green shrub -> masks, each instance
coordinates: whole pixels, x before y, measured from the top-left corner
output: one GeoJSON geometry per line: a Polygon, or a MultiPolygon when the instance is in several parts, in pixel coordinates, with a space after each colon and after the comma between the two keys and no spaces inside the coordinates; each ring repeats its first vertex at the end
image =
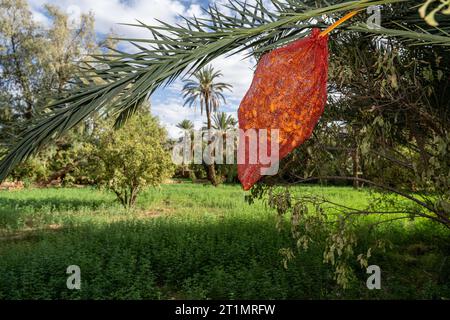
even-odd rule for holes
{"type": "Polygon", "coordinates": [[[124,207],[133,207],[139,193],[147,186],[156,186],[173,173],[174,169],[170,155],[164,148],[164,143],[166,139],[166,133],[155,118],[146,113],[139,113],[131,118],[125,127],[118,130],[109,129],[101,132],[96,143],[91,145],[90,173],[93,179],[98,185],[103,186],[115,193],[118,199],[124,207]]]}
{"type": "Polygon", "coordinates": [[[45,161],[38,156],[34,156],[29,159],[15,168],[12,172],[10,176],[13,180],[18,181],[23,181],[25,184],[27,186],[34,182],[45,180],[48,178],[51,173],[45,161]]]}

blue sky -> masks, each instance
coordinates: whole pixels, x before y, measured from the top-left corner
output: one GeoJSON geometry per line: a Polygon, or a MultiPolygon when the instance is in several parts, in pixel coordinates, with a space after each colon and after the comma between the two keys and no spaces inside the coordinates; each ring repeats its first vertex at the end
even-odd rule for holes
{"type": "MultiPolygon", "coordinates": [[[[155,23],[154,18],[171,23],[177,22],[177,16],[181,14],[185,16],[202,15],[201,7],[207,4],[208,0],[71,0],[28,0],[33,13],[34,19],[44,24],[50,23],[42,10],[43,4],[48,3],[56,5],[69,14],[74,20],[82,13],[91,12],[95,15],[96,23],[96,31],[100,36],[113,31],[121,36],[141,38],[149,37],[149,33],[145,29],[119,25],[119,23],[132,23],[137,19],[150,24],[155,23]]],[[[154,115],[158,116],[172,137],[179,137],[180,131],[174,126],[183,119],[189,119],[193,121],[197,128],[201,127],[205,117],[200,115],[200,111],[183,107],[183,101],[180,93],[182,85],[181,81],[176,81],[173,85],[157,92],[151,97],[152,111],[154,115]]],[[[236,112],[240,102],[251,83],[254,61],[247,59],[243,61],[243,54],[225,58],[220,58],[212,63],[215,68],[222,70],[224,76],[221,80],[233,84],[233,92],[227,94],[227,104],[222,106],[221,110],[233,115],[237,118],[236,112]]],[[[220,3],[225,0],[209,0],[212,2],[220,3]]]]}

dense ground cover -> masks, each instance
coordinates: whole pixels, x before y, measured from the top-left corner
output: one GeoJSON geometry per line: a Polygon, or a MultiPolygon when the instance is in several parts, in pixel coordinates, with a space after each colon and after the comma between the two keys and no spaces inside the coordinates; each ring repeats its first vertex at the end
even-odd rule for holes
{"type": "MultiPolygon", "coordinates": [[[[393,244],[386,253],[375,252],[370,262],[382,268],[382,289],[370,291],[366,287],[367,273],[355,263],[356,276],[349,289],[343,290],[333,281],[333,269],[322,261],[322,247],[313,244],[307,252],[300,252],[284,269],[279,249],[294,245],[288,228],[277,231],[275,213],[259,201],[252,205],[246,204],[241,187],[227,185],[216,188],[206,185],[185,183],[168,185],[146,191],[139,200],[136,210],[127,212],[116,203],[113,195],[90,188],[38,189],[0,192],[0,299],[59,299],[181,299],[186,298],[205,299],[257,299],[426,298],[450,298],[449,231],[426,221],[409,221],[393,222],[369,234],[362,227],[359,245],[362,251],[373,238],[385,238],[393,244]],[[80,291],[71,291],[66,288],[66,268],[70,265],[79,265],[81,269],[82,287],[80,291]]],[[[362,208],[369,200],[369,193],[364,190],[356,191],[349,187],[298,187],[298,192],[321,194],[344,204],[362,208]]]]}

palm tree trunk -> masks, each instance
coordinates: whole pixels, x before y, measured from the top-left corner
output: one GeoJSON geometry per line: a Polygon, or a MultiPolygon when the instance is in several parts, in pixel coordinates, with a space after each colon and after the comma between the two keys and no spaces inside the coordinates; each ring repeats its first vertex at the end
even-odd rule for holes
{"type": "MultiPolygon", "coordinates": [[[[209,181],[215,186],[219,185],[218,184],[216,177],[215,167],[214,163],[215,161],[213,156],[212,159],[211,164],[207,165],[207,176],[209,181]]],[[[208,134],[209,134],[212,127],[211,118],[211,113],[209,101],[209,97],[205,97],[205,106],[207,118],[207,124],[208,134]]],[[[208,145],[211,143],[209,137],[208,138],[208,145]]]]}

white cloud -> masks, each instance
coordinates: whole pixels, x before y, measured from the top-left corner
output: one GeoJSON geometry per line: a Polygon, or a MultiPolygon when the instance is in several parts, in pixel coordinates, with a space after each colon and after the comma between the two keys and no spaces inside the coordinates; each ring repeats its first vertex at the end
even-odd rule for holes
{"type": "Polygon", "coordinates": [[[191,120],[193,122],[196,129],[200,129],[203,125],[204,119],[204,115],[200,115],[200,110],[187,107],[183,107],[183,101],[181,97],[174,97],[169,98],[151,99],[152,104],[151,107],[152,113],[157,116],[158,116],[161,122],[166,128],[169,134],[173,138],[178,138],[181,134],[181,130],[175,127],[180,122],[185,119],[191,120]]]}
{"type": "Polygon", "coordinates": [[[177,15],[186,13],[188,9],[180,1],[174,0],[153,0],[149,1],[143,0],[123,1],[117,0],[28,0],[34,12],[41,12],[43,5],[47,3],[55,5],[71,14],[76,6],[84,13],[91,12],[95,15],[96,23],[96,31],[103,34],[109,33],[111,29],[120,35],[133,37],[149,35],[145,30],[146,29],[120,25],[122,23],[134,23],[138,20],[148,23],[154,23],[153,18],[161,19],[170,23],[174,22],[177,15]]]}
{"type": "Polygon", "coordinates": [[[215,68],[222,71],[223,75],[222,80],[233,85],[233,91],[231,95],[229,93],[227,96],[230,100],[229,102],[233,103],[240,102],[248,89],[251,83],[253,75],[253,70],[255,63],[254,59],[245,59],[245,53],[239,53],[229,57],[223,56],[215,60],[212,64],[215,68]]]}

